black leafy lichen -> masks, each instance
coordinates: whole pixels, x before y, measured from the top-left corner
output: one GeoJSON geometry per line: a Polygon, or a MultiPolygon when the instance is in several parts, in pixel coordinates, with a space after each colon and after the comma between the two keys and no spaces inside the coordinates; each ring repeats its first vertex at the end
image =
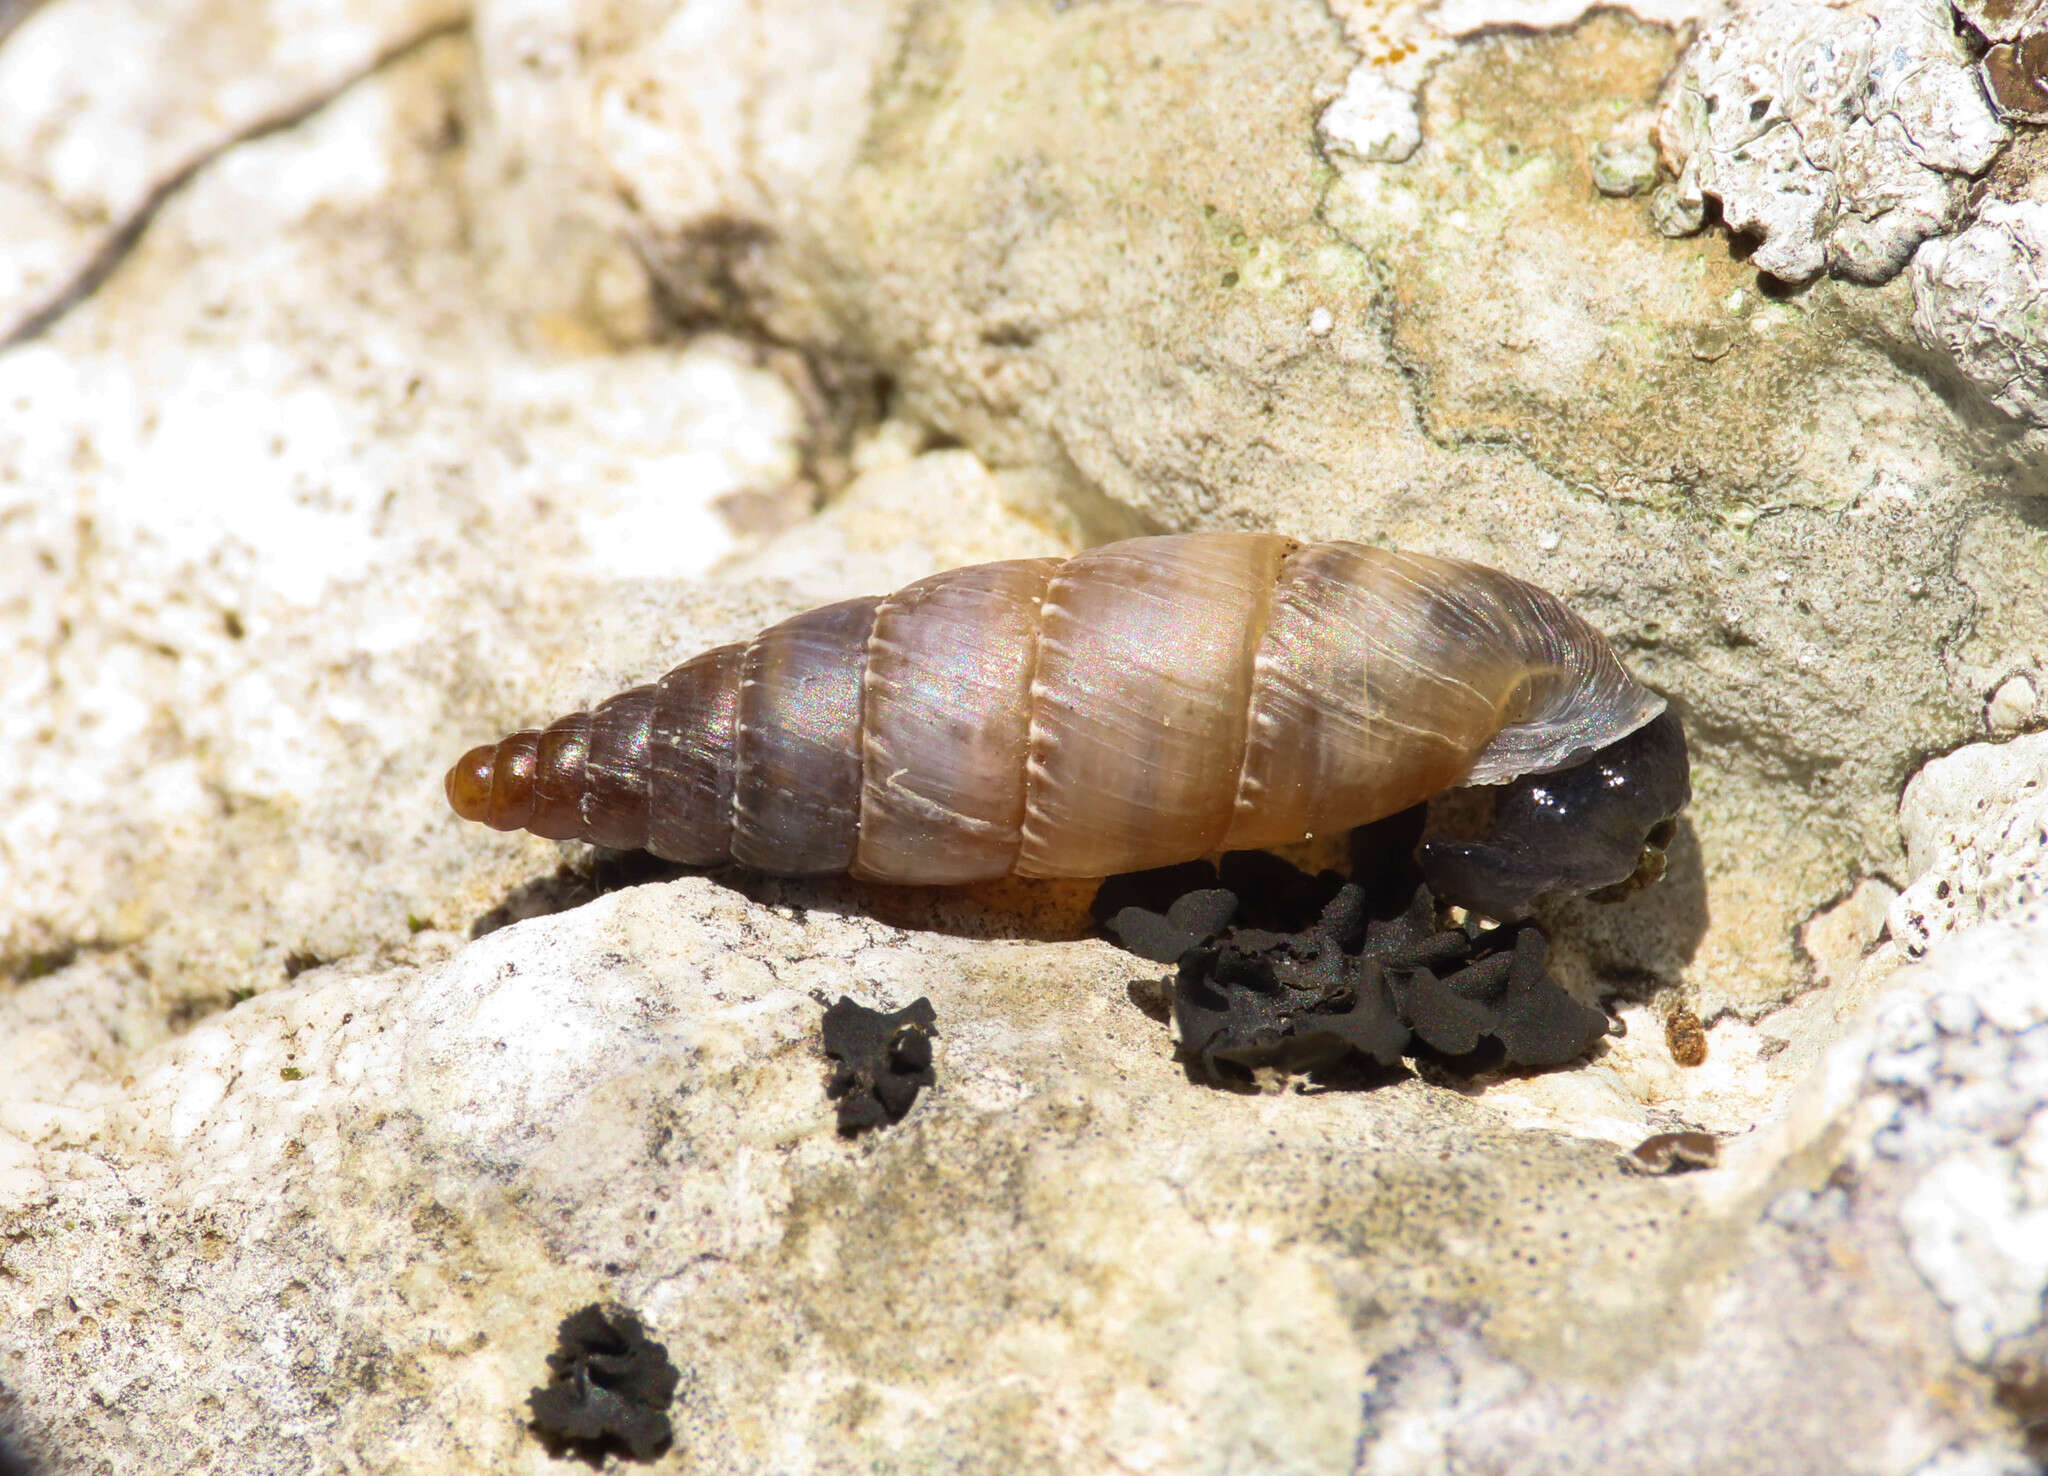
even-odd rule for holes
{"type": "Polygon", "coordinates": [[[822,1025],[823,1049],[838,1063],[827,1084],[827,1096],[838,1101],[837,1116],[840,1132],[849,1134],[903,1119],[922,1088],[934,1085],[932,1038],[936,1033],[935,1011],[926,997],[892,1013],[871,1010],[843,996],[824,1013],[822,1025]]]}
{"type": "Polygon", "coordinates": [[[548,1355],[549,1382],[532,1390],[528,1400],[535,1429],[553,1450],[573,1449],[594,1459],[613,1451],[641,1461],[651,1460],[671,1442],[672,1430],[667,1411],[681,1377],[663,1345],[647,1337],[637,1316],[622,1307],[592,1304],[566,1318],[559,1326],[557,1351],[548,1355]]]}
{"type": "Polygon", "coordinates": [[[1313,1073],[1359,1057],[1391,1068],[1405,1055],[1426,1054],[1476,1066],[1491,1058],[1532,1068],[1564,1064],[1583,1053],[1608,1030],[1607,1015],[1572,998],[1546,972],[1547,939],[1532,923],[1481,930],[1441,925],[1435,897],[1408,866],[1387,863],[1386,856],[1406,857],[1403,834],[1366,837],[1358,851],[1376,858],[1359,882],[1329,872],[1314,877],[1261,852],[1228,855],[1217,868],[1201,863],[1111,880],[1097,896],[1095,914],[1123,946],[1149,960],[1177,965],[1169,1006],[1184,1056],[1212,1077],[1242,1077],[1258,1066],[1313,1073]]]}

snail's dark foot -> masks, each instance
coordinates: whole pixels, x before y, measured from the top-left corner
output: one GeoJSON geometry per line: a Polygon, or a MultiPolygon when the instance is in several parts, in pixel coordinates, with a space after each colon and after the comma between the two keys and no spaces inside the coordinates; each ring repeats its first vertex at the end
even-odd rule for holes
{"type": "Polygon", "coordinates": [[[1675,833],[1675,818],[1690,799],[1689,762],[1682,724],[1669,707],[1656,720],[1576,766],[1479,791],[1481,806],[1445,833],[1426,835],[1416,854],[1424,879],[1440,898],[1501,922],[1526,916],[1540,896],[1589,895],[1606,901],[1662,878],[1665,848],[1675,833]]]}

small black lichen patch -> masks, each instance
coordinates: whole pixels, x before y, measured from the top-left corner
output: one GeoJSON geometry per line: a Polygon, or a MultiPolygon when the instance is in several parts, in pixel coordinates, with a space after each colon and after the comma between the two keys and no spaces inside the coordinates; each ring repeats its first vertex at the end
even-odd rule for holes
{"type": "Polygon", "coordinates": [[[666,1412],[681,1376],[663,1345],[647,1337],[637,1316],[623,1307],[592,1304],[566,1318],[559,1326],[557,1351],[548,1355],[549,1383],[533,1390],[528,1400],[536,1430],[553,1451],[572,1449],[596,1459],[608,1452],[621,1452],[636,1460],[650,1460],[669,1444],[673,1432],[666,1412]]]}
{"type": "Polygon", "coordinates": [[[894,1014],[871,1010],[843,996],[823,1014],[822,1048],[838,1062],[826,1086],[827,1096],[838,1101],[837,1118],[840,1131],[847,1134],[901,1120],[913,1104],[920,1089],[934,1084],[932,1038],[936,1033],[935,1013],[929,1000],[922,997],[894,1014]]]}
{"type": "Polygon", "coordinates": [[[1355,1057],[1392,1067],[1405,1055],[1426,1054],[1471,1066],[1488,1056],[1521,1066],[1553,1066],[1575,1059],[1608,1031],[1608,1018],[1558,987],[1546,970],[1547,939],[1531,924],[1481,930],[1441,925],[1435,897],[1402,862],[1407,848],[1382,836],[1366,853],[1368,882],[1347,881],[1332,871],[1312,877],[1262,852],[1226,856],[1218,868],[1200,864],[1111,880],[1097,897],[1096,914],[1111,935],[1141,958],[1177,964],[1170,1007],[1183,1055],[1213,1077],[1240,1078],[1261,1066],[1314,1073],[1355,1057]]]}

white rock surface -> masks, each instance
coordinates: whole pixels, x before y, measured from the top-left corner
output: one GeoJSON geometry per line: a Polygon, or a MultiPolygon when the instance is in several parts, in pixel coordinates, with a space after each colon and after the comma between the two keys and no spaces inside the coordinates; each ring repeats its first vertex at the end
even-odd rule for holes
{"type": "Polygon", "coordinates": [[[1916,332],[1930,347],[1946,351],[1960,369],[1999,409],[2032,427],[2048,424],[2048,273],[2044,273],[2044,253],[2048,253],[2048,201],[1987,201],[1975,221],[1953,236],[1926,241],[1912,261],[1916,332]]]}
{"type": "Polygon", "coordinates": [[[1875,0],[1869,5],[1836,5],[1824,0],[1762,0],[1738,8],[1705,31],[1688,51],[1659,119],[1662,146],[1682,201],[1716,200],[1728,228],[1760,238],[1752,260],[1758,269],[1795,283],[1829,270],[1862,282],[1882,283],[1904,268],[1921,241],[1958,223],[1968,180],[1987,168],[2008,137],[1984,96],[1946,0],[1875,0]]]}
{"type": "Polygon", "coordinates": [[[204,0],[54,0],[26,15],[0,54],[0,345],[31,326],[110,253],[119,253],[124,236],[199,164],[233,142],[302,115],[378,64],[461,20],[468,7],[460,0],[306,0],[221,6],[204,0]]]}
{"type": "Polygon", "coordinates": [[[1469,1329],[1445,1318],[1414,1346],[1374,1364],[1367,1387],[1367,1470],[1573,1471],[1610,1468],[2033,1472],[2039,1460],[2017,1437],[1958,1437],[1913,1387],[1916,1376],[1972,1385],[1965,1367],[1992,1373],[1964,1401],[2004,1401],[2024,1419],[2039,1419],[2037,1388],[2048,1367],[2047,1184],[2036,1147],[2048,1129],[2048,1000],[2039,966],[2048,930],[2007,923],[1976,930],[1891,980],[1889,990],[1854,1018],[1754,1135],[1724,1150],[1729,1171],[1703,1184],[1704,1201],[1722,1213],[1759,1202],[1763,1214],[1724,1279],[1712,1279],[1713,1322],[1677,1359],[1646,1369],[1617,1395],[1586,1397],[1493,1358],[1469,1329]],[[1836,1400],[1863,1408],[1863,1451],[1807,1449],[1793,1432],[1836,1400]],[[1763,1421],[1704,1419],[1694,1411],[1756,1408],[1771,1405],[1763,1421]],[[1870,1358],[1847,1355],[1843,1341],[1883,1340],[1870,1358]],[[1644,1453],[1662,1419],[1676,1449],[1644,1453]],[[1781,1438],[1749,1443],[1765,1427],[1781,1438]]]}
{"type": "MultiPolygon", "coordinates": [[[[14,1328],[0,1371],[36,1444],[81,1471],[105,1453],[267,1472],[349,1459],[457,1471],[549,1468],[518,1419],[559,1314],[600,1295],[637,1306],[685,1369],[675,1470],[805,1471],[950,1458],[1022,1469],[1327,1470],[1585,1471],[1732,1468],[1907,1470],[1962,1444],[2014,1457],[1997,1397],[2040,1319],[2044,1004],[2034,964],[2042,933],[1989,930],[1957,943],[1850,1026],[1761,1133],[1732,1139],[1725,1171],[1665,1182],[1623,1176],[1608,1143],[1514,1125],[1515,1112],[1414,1081],[1376,1092],[1239,1096],[1191,1086],[1122,991],[1131,963],[1099,943],[979,942],[862,918],[855,888],[770,887],[749,898],[700,879],[638,888],[468,944],[426,933],[399,967],[316,969],[110,1074],[83,1072],[58,1103],[11,1096],[14,1150],[0,1305],[14,1328]],[[833,1134],[813,1037],[822,1002],[844,989],[888,1008],[928,994],[939,1010],[939,1084],[900,1127],[855,1144],[833,1134]]],[[[1574,1090],[1609,1064],[1528,1082],[1574,1090]]]]}
{"type": "Polygon", "coordinates": [[[292,960],[332,958],[399,941],[469,882],[431,837],[457,833],[431,809],[446,754],[517,702],[563,700],[493,668],[537,639],[590,660],[587,606],[623,579],[700,570],[754,540],[720,513],[721,502],[793,481],[803,418],[796,396],[745,347],[723,340],[598,355],[526,346],[496,300],[480,293],[463,242],[459,155],[443,139],[461,101],[464,48],[450,39],[350,92],[306,125],[237,149],[179,193],[106,289],[47,336],[0,356],[0,694],[1,957],[29,976],[95,952],[130,954],[152,973],[167,1011],[283,980],[292,960]]]}
{"type": "Polygon", "coordinates": [[[1988,701],[1986,709],[1986,727],[1994,737],[2008,737],[2023,729],[2038,724],[2043,715],[2043,702],[2039,688],[2032,676],[2026,673],[2016,673],[2000,683],[1988,701]]]}
{"type": "Polygon", "coordinates": [[[1363,63],[1350,74],[1342,94],[1319,116],[1317,128],[1326,150],[1364,162],[1401,162],[1410,157],[1421,142],[1421,127],[1413,92],[1390,83],[1376,68],[1363,63]]]}
{"type": "MultiPolygon", "coordinates": [[[[1456,52],[1459,41],[1497,29],[1541,30],[1566,28],[1579,23],[1596,7],[1585,0],[1438,0],[1432,4],[1367,4],[1354,0],[1336,0],[1329,8],[1343,23],[1347,41],[1360,56],[1338,97],[1320,113],[1316,130],[1325,149],[1337,164],[1404,163],[1423,141],[1419,94],[1434,69],[1456,52]]],[[[1676,29],[1697,24],[1724,9],[1723,0],[1641,0],[1614,8],[1647,22],[1676,29]]]]}
{"type": "MultiPolygon", "coordinates": [[[[1890,928],[1893,941],[1912,959],[1925,955],[1940,940],[1997,919],[2029,924],[2048,922],[2048,733],[2036,733],[2003,743],[1972,745],[1928,763],[1906,788],[1901,807],[1901,825],[1916,878],[1890,905],[1890,928]]],[[[2048,981],[2048,962],[2042,963],[2040,977],[2048,981]]]]}
{"type": "Polygon", "coordinates": [[[1880,1004],[1866,1079],[1872,1092],[1866,1117],[1877,1122],[1867,1148],[1887,1164],[1880,1176],[1911,1179],[1897,1212],[1912,1262],[1951,1314],[1950,1331],[1957,1353],[1974,1365],[1999,1366],[2002,1345],[2021,1366],[2048,1373],[2048,1246],[2048,995],[2042,965],[2048,930],[2039,917],[1980,927],[1945,943],[1925,967],[1901,976],[1901,990],[1880,1004]]]}

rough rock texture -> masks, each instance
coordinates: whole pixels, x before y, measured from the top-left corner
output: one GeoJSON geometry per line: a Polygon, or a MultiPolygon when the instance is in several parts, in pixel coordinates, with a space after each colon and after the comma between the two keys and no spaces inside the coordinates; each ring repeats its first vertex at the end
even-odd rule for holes
{"type": "MultiPolygon", "coordinates": [[[[1907,786],[1899,814],[1915,879],[1890,906],[1891,941],[1912,958],[1923,956],[1936,940],[2000,919],[2048,926],[2048,733],[2038,733],[2001,744],[1976,744],[1931,762],[1907,786]]],[[[2048,959],[2041,960],[2041,977],[2048,981],[2048,959]]]]}
{"type": "Polygon", "coordinates": [[[169,1019],[186,1019],[315,962],[399,944],[420,927],[443,926],[554,848],[507,850],[494,873],[438,798],[448,755],[474,740],[643,679],[706,644],[755,629],[816,598],[889,589],[951,563],[1070,546],[1006,509],[999,485],[959,452],[895,471],[878,441],[876,473],[805,537],[803,592],[775,588],[775,564],[755,565],[743,590],[678,603],[672,585],[809,510],[798,475],[801,402],[751,348],[718,337],[593,353],[525,346],[499,301],[479,293],[461,243],[463,47],[450,39],[347,96],[307,126],[240,149],[179,194],[91,308],[0,359],[0,654],[0,814],[0,969],[31,978],[83,957],[135,978],[169,1019]],[[918,531],[917,511],[950,504],[958,522],[918,531]]]}
{"type": "Polygon", "coordinates": [[[1945,351],[2000,410],[2032,426],[2048,425],[2048,201],[1989,201],[1972,224],[1952,237],[1927,242],[1913,259],[1914,326],[1925,343],[1945,351]]]}
{"type": "Polygon", "coordinates": [[[1829,270],[1863,282],[1885,282],[1906,266],[1920,240],[1950,228],[1960,217],[1969,178],[1984,172],[2008,137],[1983,95],[1948,0],[1875,0],[1869,4],[1837,5],[1825,0],[1766,0],[1737,10],[1691,47],[1659,119],[1659,134],[1682,201],[1714,200],[1728,228],[1760,238],[1751,259],[1759,270],[1795,283],[1829,270]]]}
{"type": "Polygon", "coordinates": [[[1442,1317],[1411,1345],[1369,1370],[1360,1469],[1555,1472],[1588,1470],[1813,1469],[2024,1476],[2048,1460],[2043,1382],[2048,1366],[2048,1180],[2048,1002],[2038,984],[2048,931],[1997,927],[1972,934],[1929,964],[1897,977],[1894,989],[1856,1020],[1794,1096],[1790,1112],[1735,1147],[1736,1164],[1703,1199],[1726,1208],[1743,1201],[1759,1213],[1741,1248],[1703,1257],[1691,1269],[1712,1287],[1713,1321],[1683,1355],[1641,1372],[1616,1395],[1538,1378],[1492,1353],[1457,1317],[1442,1317]],[[1962,1437],[1929,1414],[1928,1390],[1953,1388],[1967,1405],[2036,1425],[2035,1438],[1962,1437]]]}
{"type": "Polygon", "coordinates": [[[1719,236],[1661,238],[1648,200],[1600,193],[1595,146],[1642,139],[1683,38],[1636,18],[1525,10],[1554,34],[1472,34],[1433,53],[1405,163],[1325,155],[1315,125],[1371,51],[1371,15],[1278,1],[1013,7],[491,1],[469,29],[403,48],[447,13],[336,4],[316,17],[177,9],[139,52],[102,2],[46,0],[0,44],[1,175],[0,262],[58,306],[0,360],[0,1453],[70,1470],[559,1469],[523,1425],[560,1317],[593,1301],[633,1307],[681,1370],[667,1470],[1357,1470],[2018,1472],[2042,1403],[2040,902],[2022,869],[2039,738],[1944,759],[1897,805],[1926,755],[2037,724],[2048,671],[2048,534],[2034,453],[1966,405],[1912,331],[1907,283],[1767,292],[1719,236]],[[1196,1086],[1128,991],[1149,968],[1084,933],[1088,890],[1014,885],[952,895],[688,876],[593,898],[612,864],[454,822],[438,773],[471,740],[585,701],[806,605],[1122,529],[1225,525],[1385,540],[1491,559],[1578,600],[1687,714],[1700,794],[1661,889],[1548,917],[1556,976],[1630,1027],[1575,1070],[1237,1093],[1196,1086]],[[886,1010],[932,999],[936,1079],[896,1125],[854,1142],[837,1133],[818,1021],[841,993],[886,1010]],[[1664,1179],[1626,1173],[1620,1154],[1669,1133],[1713,1134],[1720,1166],[1664,1179]],[[99,105],[38,122],[60,94],[164,123],[96,133],[99,105]],[[90,183],[76,219],[46,202],[57,161],[90,183]],[[213,155],[295,97],[315,112],[213,155]]]}
{"type": "Polygon", "coordinates": [[[2039,966],[2048,931],[2037,926],[1976,932],[1930,973],[1936,987],[1924,998],[1899,999],[1881,1012],[1866,1078],[1892,1099],[1875,1101],[1879,1120],[1870,1148],[1918,1178],[1897,1211],[1914,1265],[1951,1314],[1950,1335],[1958,1352],[1973,1365],[1999,1370],[2005,1384],[2039,1387],[2048,1377],[2048,1028],[2048,999],[2040,987],[2039,966]]]}
{"type": "MultiPolygon", "coordinates": [[[[1459,42],[1488,31],[1506,29],[1559,29],[1575,25],[1596,7],[1583,0],[1440,0],[1436,4],[1375,3],[1371,0],[1332,0],[1330,11],[1343,27],[1345,42],[1358,56],[1337,98],[1324,109],[1317,121],[1318,138],[1331,157],[1364,162],[1405,162],[1422,142],[1420,92],[1433,71],[1456,53],[1459,42]]],[[[1646,22],[1675,28],[1696,23],[1721,11],[1717,0],[1641,0],[1613,7],[1646,22]]]]}
{"type": "Polygon", "coordinates": [[[1895,1058],[1921,1044],[1890,1005],[1808,1076],[1820,1099],[1733,1150],[1727,1171],[1659,1181],[1623,1174],[1615,1153],[1700,1106],[1699,1074],[1658,1073],[1654,1030],[1633,1031],[1599,1066],[1468,1097],[1413,1079],[1382,1091],[1243,1095],[1191,1087],[1122,990],[1131,962],[1100,943],[980,943],[846,915],[848,888],[769,890],[812,905],[806,918],[699,879],[634,889],[396,970],[323,969],[206,1022],[130,1069],[77,1088],[34,1153],[42,1188],[10,1196],[0,1304],[13,1328],[0,1378],[24,1396],[23,1426],[80,1470],[108,1451],[176,1452],[179,1464],[298,1470],[339,1449],[370,1469],[400,1461],[451,1471],[546,1468],[516,1415],[562,1306],[603,1298],[634,1306],[682,1364],[674,1470],[853,1470],[948,1452],[1017,1469],[1328,1470],[1353,1458],[1390,1471],[1435,1441],[1468,1470],[1910,1469],[1956,1441],[2001,1439],[2004,1360],[2023,1344],[2035,1190],[2024,1176],[2039,1133],[1995,1139],[2039,1094],[2040,1000],[2025,935],[1924,987],[1946,1025],[1912,1096],[1895,1058]],[[814,1036],[824,999],[851,981],[886,1006],[929,993],[942,1019],[939,1083],[898,1127],[856,1146],[836,1134],[814,1036]],[[1975,1199],[2004,1192],[1993,1261],[1934,1209],[1924,1184],[1967,1172],[1975,1199]],[[1544,1110],[1571,1132],[1516,1122],[1544,1110]]]}
{"type": "MultiPolygon", "coordinates": [[[[447,39],[345,97],[305,127],[239,149],[175,198],[89,311],[0,358],[0,664],[4,891],[0,967],[21,978],[87,955],[139,972],[173,1016],[279,981],[297,962],[360,953],[452,916],[474,859],[434,844],[457,833],[431,806],[449,747],[562,690],[537,680],[551,663],[598,660],[589,609],[616,603],[636,579],[700,569],[752,539],[718,512],[720,501],[784,485],[798,470],[799,405],[750,348],[727,342],[653,344],[607,356],[521,351],[493,302],[472,290],[463,244],[457,128],[466,107],[463,46],[447,39]]],[[[703,633],[672,609],[637,636],[648,664],[703,633]]]]}
{"type": "Polygon", "coordinates": [[[305,115],[353,79],[452,25],[467,12],[462,0],[328,0],[224,6],[199,0],[69,0],[36,10],[0,8],[0,201],[0,345],[35,329],[79,290],[88,290],[164,198],[206,160],[239,139],[262,134],[305,115]]]}

